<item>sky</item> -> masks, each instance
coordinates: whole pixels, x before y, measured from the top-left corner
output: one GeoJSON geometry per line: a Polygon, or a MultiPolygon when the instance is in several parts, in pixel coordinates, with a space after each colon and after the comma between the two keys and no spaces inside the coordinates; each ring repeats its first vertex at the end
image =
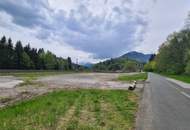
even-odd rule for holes
{"type": "Polygon", "coordinates": [[[113,57],[117,57],[130,51],[139,51],[145,53],[156,53],[160,45],[166,40],[167,36],[175,31],[178,31],[184,27],[184,22],[190,10],[190,0],[0,0],[0,38],[4,35],[12,38],[14,42],[21,40],[24,46],[29,43],[32,47],[43,48],[52,52],[58,56],[65,58],[70,56],[74,62],[78,59],[80,63],[94,63],[113,57]]]}

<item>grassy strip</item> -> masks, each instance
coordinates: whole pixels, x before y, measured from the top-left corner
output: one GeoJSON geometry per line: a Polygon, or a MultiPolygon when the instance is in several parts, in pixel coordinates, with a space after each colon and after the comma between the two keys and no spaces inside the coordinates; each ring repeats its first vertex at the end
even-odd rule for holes
{"type": "Polygon", "coordinates": [[[59,128],[64,129],[76,129],[81,130],[94,129],[109,129],[130,130],[134,128],[135,118],[135,114],[137,110],[137,96],[135,93],[123,90],[65,90],[67,91],[54,92],[34,99],[29,101],[19,103],[16,105],[7,107],[0,110],[0,128],[4,130],[9,130],[40,129],[55,129],[59,128]]]}
{"type": "Polygon", "coordinates": [[[143,81],[147,79],[147,73],[138,73],[140,74],[128,75],[122,75],[118,77],[118,80],[121,81],[135,81],[133,80],[139,81],[143,81]]]}
{"type": "Polygon", "coordinates": [[[172,78],[186,83],[190,83],[190,76],[188,75],[183,74],[185,75],[177,75],[165,74],[161,74],[170,78],[172,78]]]}
{"type": "Polygon", "coordinates": [[[16,72],[12,71],[8,71],[6,72],[0,72],[0,76],[10,76],[10,75],[12,76],[24,78],[33,79],[33,80],[39,77],[53,75],[63,74],[68,73],[73,73],[70,71],[63,71],[65,72],[61,71],[20,71],[16,72]]]}
{"type": "Polygon", "coordinates": [[[17,72],[11,71],[8,71],[4,72],[0,72],[0,76],[13,76],[21,78],[24,82],[20,84],[20,86],[29,85],[35,85],[35,83],[31,81],[35,80],[40,77],[48,76],[53,75],[57,75],[69,73],[74,73],[70,71],[63,71],[65,72],[61,71],[15,71],[17,72]]]}

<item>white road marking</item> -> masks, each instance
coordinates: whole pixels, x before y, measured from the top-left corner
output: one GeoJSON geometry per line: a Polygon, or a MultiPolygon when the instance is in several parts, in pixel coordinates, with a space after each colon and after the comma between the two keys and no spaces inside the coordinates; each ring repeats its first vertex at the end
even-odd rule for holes
{"type": "Polygon", "coordinates": [[[180,93],[189,98],[190,98],[190,95],[186,94],[188,93],[182,92],[180,93]]]}

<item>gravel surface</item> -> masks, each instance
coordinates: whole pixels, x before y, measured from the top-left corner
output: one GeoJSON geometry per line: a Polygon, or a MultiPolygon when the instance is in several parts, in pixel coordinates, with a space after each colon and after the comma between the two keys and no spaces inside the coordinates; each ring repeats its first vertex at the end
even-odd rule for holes
{"type": "Polygon", "coordinates": [[[20,83],[24,82],[23,81],[19,79],[12,76],[0,76],[0,89],[5,88],[5,89],[8,88],[13,88],[20,83]]]}
{"type": "Polygon", "coordinates": [[[116,79],[120,74],[106,73],[81,73],[77,74],[69,74],[56,76],[52,76],[43,78],[41,78],[37,81],[42,82],[48,86],[48,87],[53,88],[69,88],[67,87],[76,88],[101,88],[105,89],[109,88],[114,89],[128,89],[129,83],[127,83],[115,81],[116,79]]]}
{"type": "MultiPolygon", "coordinates": [[[[75,74],[71,74],[57,75],[45,77],[42,77],[37,80],[33,81],[34,83],[33,85],[19,86],[18,84],[22,82],[22,81],[12,76],[0,77],[0,107],[3,107],[11,103],[11,104],[19,100],[26,99],[36,96],[41,95],[48,92],[61,89],[72,89],[85,88],[90,89],[88,88],[101,89],[128,89],[130,83],[116,81],[117,77],[122,74],[118,73],[77,73],[75,74]]],[[[138,84],[137,87],[142,88],[143,86],[142,84],[138,84]]],[[[129,73],[132,74],[134,73],[129,73]]]]}

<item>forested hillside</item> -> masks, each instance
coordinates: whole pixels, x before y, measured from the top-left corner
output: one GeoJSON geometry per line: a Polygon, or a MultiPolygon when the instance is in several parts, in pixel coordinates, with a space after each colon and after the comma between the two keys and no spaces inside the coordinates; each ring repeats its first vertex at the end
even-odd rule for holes
{"type": "Polygon", "coordinates": [[[39,49],[33,48],[30,47],[30,44],[27,45],[23,47],[21,41],[17,41],[14,47],[12,40],[10,39],[12,38],[7,39],[5,38],[7,37],[3,36],[0,41],[0,69],[27,69],[46,70],[71,70],[77,67],[78,68],[82,67],[81,66],[74,64],[73,65],[70,57],[67,58],[69,59],[64,59],[60,57],[57,57],[56,55],[49,51],[45,52],[43,48],[39,49]]]}
{"type": "Polygon", "coordinates": [[[160,46],[159,51],[155,58],[146,65],[145,66],[145,70],[150,71],[150,70],[153,71],[162,72],[172,74],[184,74],[182,73],[190,74],[190,29],[185,29],[179,32],[176,32],[170,35],[164,43],[160,46]]]}
{"type": "Polygon", "coordinates": [[[137,61],[143,63],[147,63],[149,61],[151,54],[144,54],[139,52],[133,51],[132,52],[128,52],[128,53],[120,57],[125,58],[126,58],[137,61]]]}
{"type": "Polygon", "coordinates": [[[100,71],[105,72],[103,71],[113,72],[117,72],[115,71],[122,72],[134,72],[141,71],[143,68],[143,63],[138,62],[134,60],[131,60],[127,58],[120,58],[122,57],[118,58],[107,60],[103,62],[101,62],[93,66],[93,70],[96,71],[100,71]]]}

